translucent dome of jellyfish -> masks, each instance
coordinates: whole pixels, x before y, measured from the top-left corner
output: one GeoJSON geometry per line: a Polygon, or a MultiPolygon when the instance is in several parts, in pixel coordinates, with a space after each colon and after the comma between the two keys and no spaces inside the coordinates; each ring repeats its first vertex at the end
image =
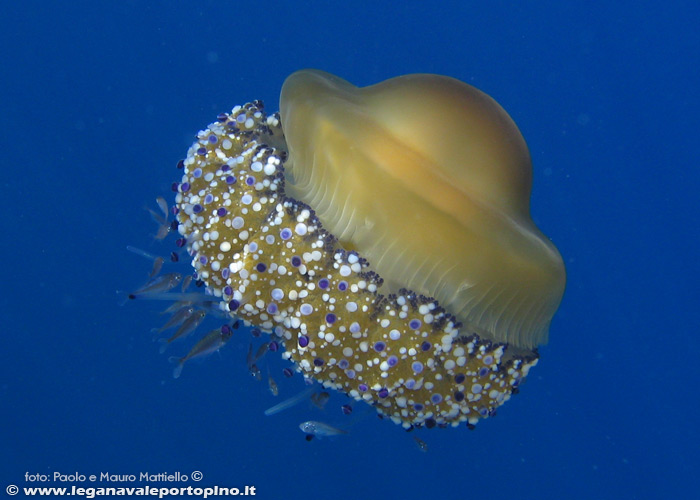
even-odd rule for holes
{"type": "Polygon", "coordinates": [[[266,115],[260,100],[236,107],[200,133],[181,164],[185,174],[176,188],[177,219],[197,275],[225,313],[268,332],[286,348],[283,354],[303,375],[375,407],[378,412],[404,427],[473,425],[508,400],[538,359],[537,345],[547,340],[549,326],[565,288],[565,269],[559,252],[531,221],[529,210],[532,171],[528,147],[512,119],[492,98],[473,87],[449,77],[425,74],[404,75],[361,89],[336,76],[316,70],[303,70],[290,75],[282,86],[279,114],[266,115]]]}

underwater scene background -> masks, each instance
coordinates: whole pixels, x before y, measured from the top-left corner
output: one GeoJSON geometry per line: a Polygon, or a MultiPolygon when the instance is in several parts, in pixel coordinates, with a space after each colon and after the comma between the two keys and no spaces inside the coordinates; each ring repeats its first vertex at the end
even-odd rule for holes
{"type": "MultiPolygon", "coordinates": [[[[5,258],[0,349],[0,477],[3,488],[45,486],[255,487],[259,498],[544,498],[599,499],[693,498],[698,486],[698,315],[698,100],[700,37],[696,3],[626,2],[593,6],[585,2],[443,2],[430,7],[424,2],[50,2],[30,1],[0,6],[3,75],[0,84],[4,154],[2,240],[5,258]],[[259,377],[251,376],[248,351],[264,343],[247,328],[238,328],[224,347],[199,363],[192,359],[175,380],[169,356],[182,356],[222,319],[207,317],[190,339],[173,343],[163,355],[152,331],[167,322],[163,300],[128,301],[125,296],[146,282],[153,264],[126,246],[169,258],[177,237],[157,240],[158,225],[145,208],[157,211],[156,197],[175,203],[171,185],[183,179],[177,167],[200,130],[237,105],[261,99],[268,113],[277,111],[281,86],[288,75],[302,68],[319,68],[361,87],[408,73],[437,73],[457,78],[491,95],[508,111],[527,141],[533,164],[532,219],[560,250],[567,270],[567,287],[536,366],[499,414],[468,427],[404,430],[333,390],[325,403],[318,385],[309,392],[299,374],[284,376],[289,363],[270,351],[258,361],[259,377]],[[347,434],[306,440],[298,425],[311,419],[345,430],[347,434]],[[299,403],[268,417],[263,411],[300,393],[299,403]],[[140,473],[188,475],[188,480],[140,479],[140,473]],[[70,479],[74,474],[97,475],[97,481],[70,479]],[[277,382],[279,396],[271,394],[269,376],[277,382]]],[[[190,273],[185,254],[179,263],[166,262],[168,272],[190,273]]]]}

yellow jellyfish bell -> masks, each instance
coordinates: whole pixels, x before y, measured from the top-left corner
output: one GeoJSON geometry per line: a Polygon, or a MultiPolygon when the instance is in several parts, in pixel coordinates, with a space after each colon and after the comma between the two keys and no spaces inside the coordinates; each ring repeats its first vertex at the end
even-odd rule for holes
{"type": "Polygon", "coordinates": [[[366,88],[358,88],[331,74],[306,70],[290,75],[282,88],[280,112],[290,154],[287,171],[287,194],[312,206],[323,225],[347,247],[356,249],[395,292],[404,287],[435,298],[465,325],[490,338],[530,348],[546,340],[549,323],[561,300],[565,278],[563,262],[554,245],[537,229],[530,218],[531,163],[527,147],[514,122],[493,99],[473,87],[449,77],[420,74],[397,77],[366,88]]]}
{"type": "Polygon", "coordinates": [[[495,101],[476,89],[454,79],[432,75],[409,75],[361,89],[324,72],[308,70],[290,75],[281,90],[281,115],[266,115],[259,101],[236,107],[200,133],[182,164],[185,173],[176,194],[179,226],[197,274],[212,295],[219,297],[221,310],[271,333],[285,346],[285,355],[303,375],[375,406],[378,411],[405,427],[468,424],[489,416],[512,395],[539,357],[534,347],[545,340],[549,324],[563,293],[565,277],[562,261],[554,246],[536,229],[529,216],[531,169],[527,148],[515,124],[495,101]]]}

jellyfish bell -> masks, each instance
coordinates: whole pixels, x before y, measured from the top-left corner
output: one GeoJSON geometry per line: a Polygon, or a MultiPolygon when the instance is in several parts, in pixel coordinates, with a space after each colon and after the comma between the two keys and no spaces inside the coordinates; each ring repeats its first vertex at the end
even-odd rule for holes
{"type": "Polygon", "coordinates": [[[361,89],[335,76],[316,70],[303,70],[290,75],[281,89],[280,114],[289,152],[286,193],[312,206],[321,222],[347,248],[356,249],[385,280],[387,293],[406,288],[435,298],[464,325],[489,338],[529,349],[546,340],[549,323],[562,297],[565,280],[564,264],[556,248],[533,224],[529,212],[532,171],[528,148],[516,125],[496,101],[474,87],[445,76],[420,74],[402,76],[361,89]]]}
{"type": "Polygon", "coordinates": [[[200,132],[182,163],[183,179],[175,186],[179,242],[187,247],[198,280],[206,286],[207,297],[219,299],[219,311],[271,334],[302,375],[368,404],[405,427],[474,424],[508,400],[539,358],[535,346],[543,341],[564,289],[564,268],[557,250],[532,223],[529,214],[531,167],[527,147],[515,124],[494,100],[474,88],[450,78],[433,75],[409,75],[361,89],[325,72],[306,70],[292,74],[282,86],[280,114],[267,115],[259,101],[236,107],[200,132]]]}

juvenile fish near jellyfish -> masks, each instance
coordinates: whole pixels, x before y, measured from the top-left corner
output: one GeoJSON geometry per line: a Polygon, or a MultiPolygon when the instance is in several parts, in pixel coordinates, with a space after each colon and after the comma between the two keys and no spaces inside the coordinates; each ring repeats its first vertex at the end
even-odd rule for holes
{"type": "Polygon", "coordinates": [[[157,276],[153,278],[140,288],[129,294],[129,299],[134,299],[147,298],[156,294],[169,291],[179,284],[182,280],[182,276],[177,273],[168,273],[168,274],[157,276]]]}
{"type": "Polygon", "coordinates": [[[206,356],[221,349],[231,338],[233,331],[228,325],[224,325],[220,328],[214,329],[205,335],[190,351],[186,356],[180,358],[176,357],[168,358],[172,362],[177,364],[173,371],[173,378],[178,378],[181,374],[184,364],[189,360],[206,356]]]}
{"type": "Polygon", "coordinates": [[[348,432],[325,423],[317,421],[306,421],[299,425],[300,430],[309,436],[322,437],[327,437],[348,434],[348,432]]]}
{"type": "Polygon", "coordinates": [[[547,339],[549,325],[564,292],[565,272],[560,254],[529,218],[531,167],[528,149],[514,122],[492,98],[463,82],[439,75],[407,75],[361,89],[323,71],[305,70],[291,75],[282,86],[280,114],[266,115],[260,100],[236,107],[200,133],[181,164],[182,181],[175,185],[178,229],[191,256],[196,275],[219,302],[221,311],[273,335],[303,375],[366,403],[402,427],[473,424],[489,416],[513,394],[538,359],[536,346],[547,339]]]}

